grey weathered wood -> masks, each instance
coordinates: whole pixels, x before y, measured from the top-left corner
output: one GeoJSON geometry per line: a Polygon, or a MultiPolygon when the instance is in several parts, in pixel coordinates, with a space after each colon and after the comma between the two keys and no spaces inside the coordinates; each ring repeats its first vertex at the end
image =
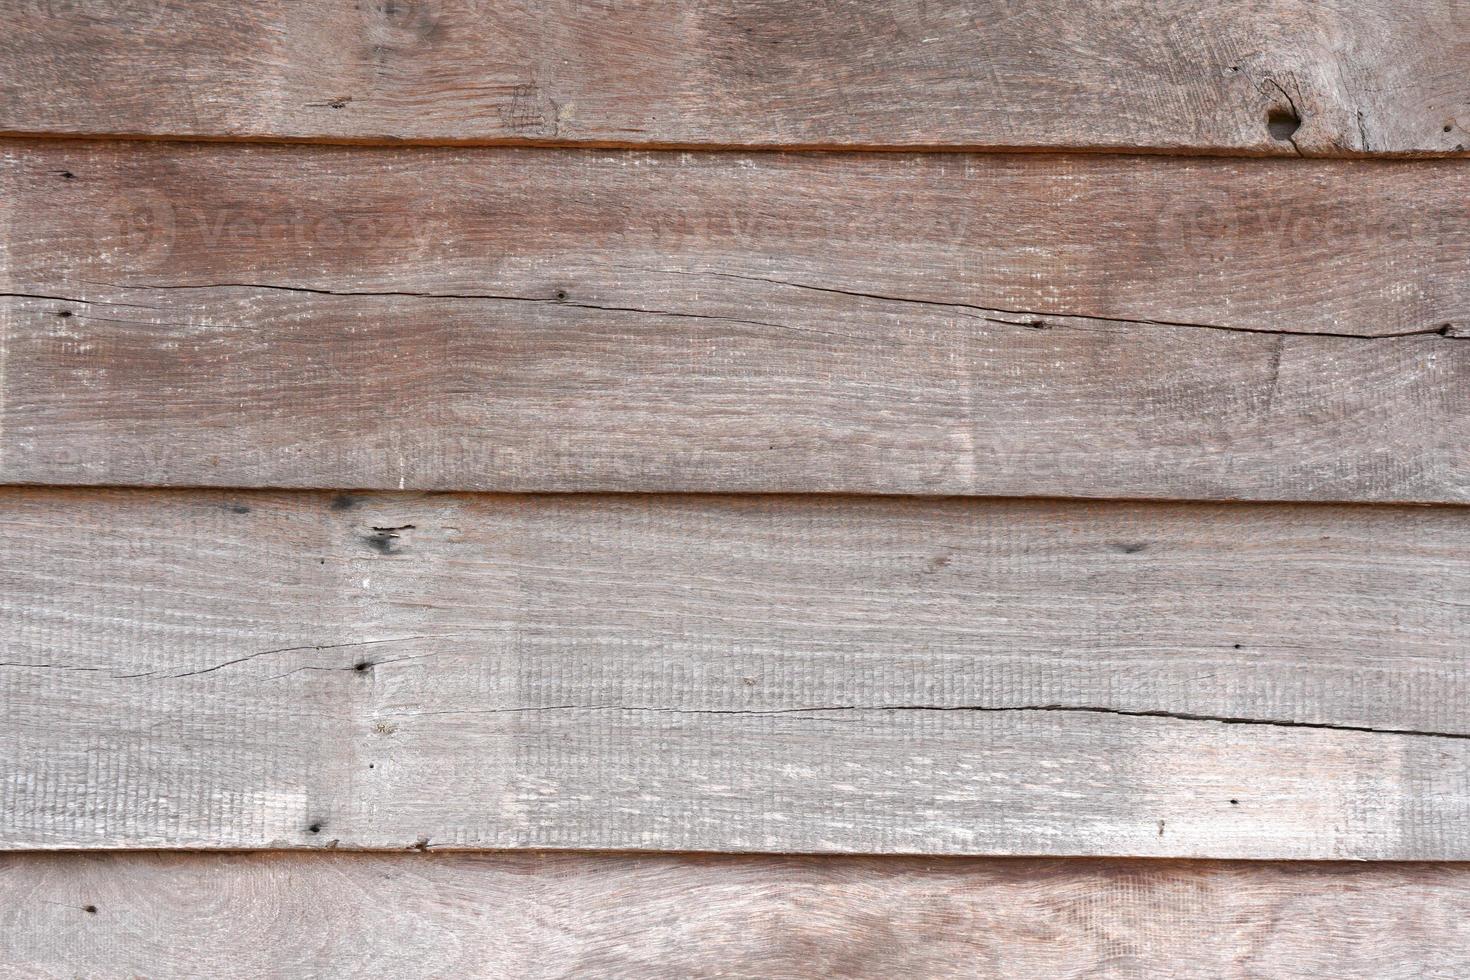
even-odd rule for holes
{"type": "Polygon", "coordinates": [[[0,55],[0,131],[309,139],[690,144],[1136,148],[1269,154],[1436,153],[1464,151],[1470,122],[1470,8],[1463,0],[1288,0],[1246,4],[1199,0],[890,0],[723,0],[671,3],[557,0],[532,4],[478,0],[354,3],[343,0],[190,0],[4,0],[0,55]],[[1289,121],[1273,133],[1272,114],[1289,121]]]}
{"type": "Polygon", "coordinates": [[[1470,869],[1464,865],[1351,865],[968,859],[782,858],[541,854],[449,855],[64,855],[0,856],[0,977],[525,977],[896,977],[957,978],[991,977],[1364,978],[1383,980],[1465,976],[1470,967],[1470,869]]]}
{"type": "Polygon", "coordinates": [[[1470,502],[1470,348],[1460,338],[1470,331],[1470,170],[1457,161],[1402,163],[971,155],[775,155],[7,142],[0,171],[6,248],[0,255],[0,480],[35,483],[532,490],[806,491],[1470,502]]]}
{"type": "Polygon", "coordinates": [[[1454,508],[1122,504],[926,499],[387,495],[8,490],[0,518],[0,588],[7,625],[0,679],[0,839],[7,848],[196,847],[500,847],[1416,859],[1470,857],[1470,699],[1464,664],[1470,621],[1470,511],[1454,508]]]}

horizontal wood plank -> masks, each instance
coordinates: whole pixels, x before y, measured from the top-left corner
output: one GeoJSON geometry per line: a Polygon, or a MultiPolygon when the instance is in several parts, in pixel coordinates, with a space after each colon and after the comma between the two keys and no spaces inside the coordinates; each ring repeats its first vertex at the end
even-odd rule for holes
{"type": "Polygon", "coordinates": [[[800,146],[1085,148],[1268,154],[1459,153],[1470,138],[1470,7],[1462,0],[1219,3],[1215,0],[890,0],[718,0],[714,2],[425,0],[361,3],[344,0],[190,0],[4,0],[0,55],[0,129],[7,132],[394,141],[800,146]]]}
{"type": "Polygon", "coordinates": [[[1470,168],[1459,161],[1381,162],[880,154],[766,155],[488,149],[383,149],[14,141],[0,143],[4,243],[0,276],[0,480],[25,483],[549,491],[839,492],[1413,502],[1470,502],[1470,168]]]}
{"type": "Polygon", "coordinates": [[[1470,511],[1456,508],[1123,504],[894,498],[370,495],[8,490],[0,516],[0,589],[8,628],[0,677],[0,840],[6,848],[486,847],[1464,860],[1470,853],[1470,696],[1464,662],[1470,628],[1470,511]]]}
{"type": "Polygon", "coordinates": [[[0,976],[11,977],[429,977],[730,977],[969,978],[982,977],[1373,978],[1459,977],[1470,971],[1470,869],[1462,865],[1353,865],[994,859],[752,858],[670,855],[489,854],[485,855],[145,854],[0,856],[0,976]]]}

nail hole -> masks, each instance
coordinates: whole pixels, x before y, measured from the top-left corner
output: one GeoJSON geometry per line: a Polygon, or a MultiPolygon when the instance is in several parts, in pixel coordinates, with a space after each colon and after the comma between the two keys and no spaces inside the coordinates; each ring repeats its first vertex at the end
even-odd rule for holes
{"type": "Polygon", "coordinates": [[[70,318],[74,315],[72,311],[68,310],[62,310],[58,311],[56,315],[61,318],[70,318]]]}
{"type": "Polygon", "coordinates": [[[371,662],[365,661],[355,664],[353,669],[359,673],[368,671],[373,665],[371,662]]]}
{"type": "Polygon", "coordinates": [[[1443,127],[1443,133],[1449,133],[1453,131],[1453,124],[1445,124],[1443,127]]]}
{"type": "Polygon", "coordinates": [[[307,829],[309,833],[316,834],[320,832],[322,828],[322,824],[319,822],[310,824],[307,829]]]}
{"type": "Polygon", "coordinates": [[[1232,799],[1229,801],[1231,805],[1239,805],[1239,800],[1237,799],[1232,799]]]}
{"type": "Polygon", "coordinates": [[[1289,141],[1299,129],[1302,121],[1296,113],[1290,109],[1276,108],[1269,111],[1267,118],[1268,131],[1273,138],[1280,141],[1289,141]]]}
{"type": "MultiPolygon", "coordinates": [[[[63,170],[61,173],[62,179],[69,180],[75,179],[75,174],[68,170],[63,170]]],[[[1446,131],[1449,131],[1449,127],[1446,127],[1446,131]]]]}
{"type": "Polygon", "coordinates": [[[554,294],[556,301],[565,301],[568,297],[568,293],[564,290],[559,289],[554,294]]]}
{"type": "Polygon", "coordinates": [[[87,904],[89,905],[84,906],[84,912],[94,915],[97,914],[98,910],[96,906],[91,904],[87,904]]]}

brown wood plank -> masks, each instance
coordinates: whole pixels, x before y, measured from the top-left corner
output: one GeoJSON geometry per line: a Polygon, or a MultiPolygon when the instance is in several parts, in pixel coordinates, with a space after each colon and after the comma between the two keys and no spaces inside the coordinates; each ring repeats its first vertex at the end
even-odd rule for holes
{"type": "Polygon", "coordinates": [[[0,257],[0,480],[31,483],[525,490],[781,491],[1455,502],[1470,500],[1470,172],[1460,161],[1378,162],[876,154],[702,154],[494,149],[380,149],[10,141],[0,151],[5,248],[0,257]]]}
{"type": "Polygon", "coordinates": [[[1129,0],[729,0],[671,3],[556,0],[531,4],[473,0],[352,3],[345,0],[191,0],[3,0],[6,31],[0,35],[0,129],[7,132],[397,141],[542,142],[673,145],[1030,147],[1303,154],[1463,152],[1470,135],[1470,7],[1462,0],[1344,3],[1294,0],[1249,4],[1178,0],[1163,4],[1129,0]]]}
{"type": "Polygon", "coordinates": [[[372,495],[8,490],[0,514],[0,588],[7,627],[0,677],[0,840],[5,848],[471,847],[1411,859],[1470,857],[1470,700],[1464,661],[1470,629],[1470,511],[1457,508],[1137,504],[906,498],[372,495]]]}
{"type": "Polygon", "coordinates": [[[1470,869],[1463,865],[1372,865],[986,859],[823,858],[575,854],[384,855],[326,854],[142,854],[0,856],[0,975],[20,977],[382,977],[987,977],[1368,978],[1463,977],[1470,969],[1470,869]]]}

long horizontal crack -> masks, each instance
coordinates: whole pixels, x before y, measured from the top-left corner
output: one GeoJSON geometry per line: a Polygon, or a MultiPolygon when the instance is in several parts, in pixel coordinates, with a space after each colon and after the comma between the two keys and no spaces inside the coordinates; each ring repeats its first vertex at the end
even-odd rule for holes
{"type": "Polygon", "coordinates": [[[755,717],[811,714],[850,711],[905,712],[1045,713],[1080,713],[1239,725],[1337,731],[1463,740],[1470,739],[1470,733],[1463,733],[1246,717],[1157,710],[1135,710],[1059,704],[1013,706],[950,705],[878,705],[844,704],[781,709],[702,709],[606,704],[560,704],[492,709],[469,709],[422,713],[427,714],[478,714],[523,713],[541,711],[612,711],[666,713],[684,715],[730,715],[755,717]]]}
{"type": "MultiPolygon", "coordinates": [[[[712,272],[702,275],[766,283],[825,293],[884,301],[974,312],[982,315],[997,314],[1029,318],[1068,318],[1127,324],[1196,329],[1240,333],[1370,340],[1435,335],[1459,340],[1451,327],[1444,325],[1403,331],[1366,334],[1223,325],[1196,322],[1110,316],[1094,314],[989,307],[957,302],[929,300],[836,288],[773,278],[712,272]]],[[[701,275],[670,270],[661,270],[667,273],[679,275],[701,275]]]]}
{"type": "MultiPolygon", "coordinates": [[[[774,278],[717,272],[691,273],[679,270],[637,270],[683,276],[721,278],[764,283],[835,295],[972,313],[989,322],[1033,330],[1036,324],[995,319],[996,315],[1023,318],[1028,320],[1069,319],[1135,325],[1206,330],[1235,333],[1365,340],[1380,340],[1424,336],[1437,336],[1449,339],[1466,339],[1450,323],[1418,329],[1367,334],[1214,324],[1195,322],[983,306],[960,302],[932,300],[824,286],[774,278]]],[[[254,289],[336,297],[455,299],[512,302],[739,323],[787,330],[789,325],[752,319],[636,307],[588,303],[559,297],[535,297],[485,293],[431,292],[400,290],[340,290],[295,285],[237,282],[193,284],[113,283],[84,280],[90,284],[119,289],[167,290],[254,289]]],[[[81,303],[98,302],[41,294],[10,293],[0,295],[81,303]]]]}
{"type": "MultiPolygon", "coordinates": [[[[458,299],[537,304],[613,312],[639,313],[649,315],[720,321],[784,329],[784,324],[733,317],[645,308],[590,303],[559,297],[533,297],[502,294],[476,293],[446,293],[387,290],[334,290],[317,287],[237,282],[198,284],[122,284],[87,281],[91,284],[120,289],[181,290],[224,289],[253,289],[341,297],[438,299],[458,299]]],[[[60,299],[60,297],[34,297],[60,299]]]]}
{"type": "MultiPolygon", "coordinates": [[[[1003,706],[930,704],[908,705],[846,703],[778,709],[709,709],[610,704],[560,704],[478,709],[455,709],[417,713],[421,715],[527,713],[541,711],[613,711],[663,713],[685,715],[724,715],[758,717],[856,711],[893,712],[1056,713],[1079,713],[1237,725],[1352,732],[1461,740],[1470,739],[1470,733],[1248,717],[1150,709],[1125,709],[1096,706],[1059,704],[1003,706]]],[[[276,648],[256,652],[202,669],[169,674],[146,673],[113,675],[117,679],[155,678],[174,679],[198,676],[266,656],[285,653],[344,649],[435,637],[400,637],[376,640],[276,648]]],[[[21,662],[0,662],[0,667],[99,672],[105,668],[21,662]]],[[[369,664],[372,668],[419,657],[409,657],[369,664]]],[[[347,667],[327,669],[356,669],[355,664],[347,667]]]]}

